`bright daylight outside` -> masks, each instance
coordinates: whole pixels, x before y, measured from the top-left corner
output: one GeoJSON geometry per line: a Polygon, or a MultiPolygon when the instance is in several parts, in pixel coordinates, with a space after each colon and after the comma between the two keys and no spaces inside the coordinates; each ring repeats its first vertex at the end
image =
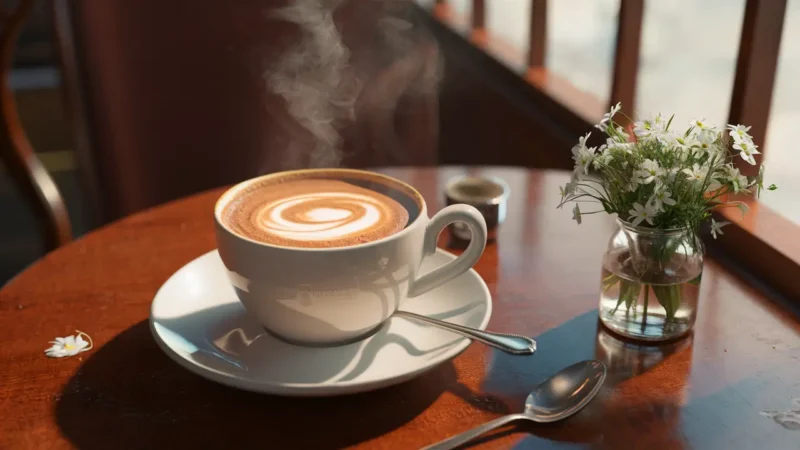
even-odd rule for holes
{"type": "MultiPolygon", "coordinates": [[[[684,125],[697,116],[705,117],[709,122],[723,128],[727,123],[745,0],[672,0],[646,2],[638,79],[637,102],[634,113],[643,117],[675,112],[675,123],[684,125]]],[[[548,3],[547,67],[572,82],[575,86],[607,103],[611,82],[619,0],[559,0],[548,3]]],[[[764,146],[768,178],[780,188],[761,196],[760,200],[794,222],[800,224],[800,207],[795,207],[791,197],[800,187],[800,182],[795,175],[800,159],[792,133],[800,117],[800,84],[795,82],[800,71],[800,0],[788,0],[768,133],[764,146]]],[[[493,33],[522,50],[528,45],[530,0],[486,0],[487,27],[493,33]]],[[[471,0],[452,0],[448,3],[461,14],[469,15],[471,0]]]]}

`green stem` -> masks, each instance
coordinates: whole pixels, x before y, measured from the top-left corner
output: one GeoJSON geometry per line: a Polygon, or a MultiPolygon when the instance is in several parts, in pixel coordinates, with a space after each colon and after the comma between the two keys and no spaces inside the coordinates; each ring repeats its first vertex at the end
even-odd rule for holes
{"type": "Polygon", "coordinates": [[[649,301],[649,285],[644,284],[644,297],[643,316],[641,330],[643,334],[646,327],[647,318],[647,314],[649,301]]]}

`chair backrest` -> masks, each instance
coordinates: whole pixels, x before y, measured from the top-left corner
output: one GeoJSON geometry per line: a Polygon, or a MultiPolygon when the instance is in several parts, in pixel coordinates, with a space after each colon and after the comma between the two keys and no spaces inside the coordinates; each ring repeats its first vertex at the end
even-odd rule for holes
{"type": "Polygon", "coordinates": [[[192,193],[274,171],[311,166],[342,165],[352,167],[437,163],[436,47],[411,22],[402,20],[405,0],[382,2],[351,0],[238,0],[230,3],[217,0],[153,0],[85,2],[54,0],[57,31],[78,142],[79,159],[103,222],[192,193]],[[331,63],[325,78],[305,96],[292,92],[293,82],[307,75],[317,60],[331,63]],[[285,10],[289,3],[306,8],[319,4],[335,12],[336,34],[329,27],[309,33],[310,25],[330,24],[323,13],[285,10]],[[330,119],[339,133],[337,142],[324,122],[330,119]],[[344,150],[344,154],[331,154],[328,147],[344,150]],[[349,53],[336,46],[339,37],[349,53]],[[310,98],[311,104],[296,104],[310,98]]]}
{"type": "Polygon", "coordinates": [[[28,198],[34,212],[43,226],[45,248],[49,250],[69,242],[72,237],[71,225],[64,201],[53,179],[36,156],[22,126],[13,92],[10,87],[9,80],[17,39],[28,15],[34,6],[34,0],[21,0],[11,9],[0,8],[0,65],[0,114],[0,159],[4,164],[24,195],[28,198]]]}

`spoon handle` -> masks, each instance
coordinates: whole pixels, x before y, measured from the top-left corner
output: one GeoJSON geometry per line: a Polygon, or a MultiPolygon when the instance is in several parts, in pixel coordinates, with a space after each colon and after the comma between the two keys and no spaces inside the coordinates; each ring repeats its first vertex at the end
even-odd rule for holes
{"type": "Polygon", "coordinates": [[[473,439],[513,421],[521,419],[529,418],[523,414],[512,414],[498,418],[487,423],[429,446],[420,450],[447,450],[455,448],[468,442],[473,439]]]}
{"type": "Polygon", "coordinates": [[[447,329],[453,332],[481,342],[488,345],[514,355],[528,355],[533,354],[536,350],[536,343],[533,339],[523,336],[508,334],[488,332],[451,323],[404,311],[396,311],[395,316],[403,317],[447,329]]]}

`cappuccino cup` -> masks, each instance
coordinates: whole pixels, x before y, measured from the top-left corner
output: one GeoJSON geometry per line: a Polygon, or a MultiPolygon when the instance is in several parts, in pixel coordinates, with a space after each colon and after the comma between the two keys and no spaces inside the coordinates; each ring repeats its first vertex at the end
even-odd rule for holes
{"type": "Polygon", "coordinates": [[[361,340],[376,332],[407,299],[426,293],[470,269],[480,257],[486,244],[487,228],[483,216],[475,207],[459,204],[447,206],[429,219],[424,198],[408,184],[382,174],[352,169],[314,169],[274,173],[242,182],[227,190],[218,200],[214,210],[217,247],[235,292],[249,314],[256,318],[270,334],[290,343],[307,346],[335,346],[361,340]],[[453,260],[425,274],[418,273],[423,258],[434,253],[438,236],[445,227],[456,222],[464,223],[471,232],[471,241],[463,253],[453,260]]]}

